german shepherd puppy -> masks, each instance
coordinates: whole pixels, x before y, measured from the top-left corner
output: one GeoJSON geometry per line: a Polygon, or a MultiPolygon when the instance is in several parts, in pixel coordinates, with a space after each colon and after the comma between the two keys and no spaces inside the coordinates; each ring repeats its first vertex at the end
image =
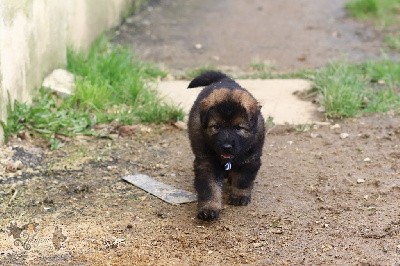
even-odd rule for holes
{"type": "Polygon", "coordinates": [[[195,156],[194,165],[195,180],[194,184],[198,194],[198,219],[209,221],[218,219],[222,204],[222,190],[223,180],[226,176],[231,187],[230,192],[229,203],[238,206],[248,205],[251,200],[251,196],[254,180],[261,165],[261,158],[265,135],[264,119],[260,111],[261,107],[255,98],[246,90],[229,77],[221,72],[211,71],[202,74],[191,81],[188,88],[193,88],[201,86],[206,86],[198,96],[191,109],[188,122],[188,132],[192,150],[195,156]]]}

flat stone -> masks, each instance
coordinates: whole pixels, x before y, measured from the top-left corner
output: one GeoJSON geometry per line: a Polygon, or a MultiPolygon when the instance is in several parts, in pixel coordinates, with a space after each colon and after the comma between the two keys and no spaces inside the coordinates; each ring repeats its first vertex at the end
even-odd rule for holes
{"type": "Polygon", "coordinates": [[[58,93],[62,96],[68,96],[72,95],[75,88],[74,77],[74,75],[66,70],[62,69],[55,69],[52,73],[45,78],[42,84],[43,87],[48,88],[58,93]]]}
{"type": "Polygon", "coordinates": [[[187,203],[197,201],[197,195],[191,192],[176,188],[170,185],[163,183],[143,174],[136,174],[134,175],[130,175],[122,177],[122,179],[138,187],[155,196],[168,203],[176,205],[177,204],[187,203]]]}
{"type": "MultiPolygon", "coordinates": [[[[312,85],[310,81],[299,79],[278,79],[264,80],[256,79],[254,80],[246,79],[235,81],[255,96],[262,106],[262,112],[265,119],[272,116],[274,124],[305,124],[323,121],[322,115],[318,113],[317,106],[310,102],[302,100],[293,93],[310,89],[312,85]]],[[[187,115],[196,98],[203,88],[186,89],[190,81],[161,81],[158,85],[158,90],[163,97],[171,103],[182,107],[187,115]]]]}

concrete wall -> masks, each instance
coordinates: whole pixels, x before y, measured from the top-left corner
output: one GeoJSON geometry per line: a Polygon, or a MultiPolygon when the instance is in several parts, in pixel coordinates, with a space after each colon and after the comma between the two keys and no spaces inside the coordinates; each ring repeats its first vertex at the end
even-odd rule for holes
{"type": "MultiPolygon", "coordinates": [[[[66,65],[66,51],[69,46],[79,49],[87,49],[93,40],[106,30],[118,24],[122,18],[140,6],[146,0],[10,0],[0,0],[0,120],[5,121],[7,114],[6,107],[9,99],[30,102],[32,96],[39,87],[44,77],[54,69],[66,65]]],[[[0,144],[3,138],[2,129],[0,125],[0,144]]]]}

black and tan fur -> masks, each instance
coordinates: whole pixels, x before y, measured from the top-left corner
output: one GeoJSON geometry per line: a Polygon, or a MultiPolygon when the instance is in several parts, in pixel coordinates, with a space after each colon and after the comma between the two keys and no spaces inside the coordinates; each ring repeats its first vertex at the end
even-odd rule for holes
{"type": "Polygon", "coordinates": [[[198,195],[198,218],[204,220],[213,220],[218,218],[222,205],[222,192],[223,178],[227,177],[231,186],[229,204],[241,206],[249,204],[254,181],[261,164],[261,158],[265,135],[264,120],[260,111],[261,107],[252,95],[233,80],[221,72],[209,71],[197,77],[189,83],[189,88],[205,86],[194,103],[189,115],[188,128],[191,145],[195,158],[194,163],[195,185],[198,195]],[[227,162],[231,163],[232,168],[227,172],[224,167],[227,162]]]}

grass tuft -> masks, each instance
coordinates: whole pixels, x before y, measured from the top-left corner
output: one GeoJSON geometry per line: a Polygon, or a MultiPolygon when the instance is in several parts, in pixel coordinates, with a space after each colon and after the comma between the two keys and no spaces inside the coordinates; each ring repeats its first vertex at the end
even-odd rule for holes
{"type": "Polygon", "coordinates": [[[162,102],[155,90],[151,88],[151,82],[158,78],[163,78],[167,74],[151,64],[142,62],[133,56],[129,49],[119,46],[112,45],[104,38],[100,38],[93,46],[88,55],[74,52],[70,50],[68,52],[68,65],[67,69],[81,78],[76,82],[76,91],[73,97],[69,98],[68,105],[79,110],[93,112],[96,116],[99,122],[109,122],[113,120],[117,120],[123,123],[136,123],[140,122],[149,123],[164,123],[173,120],[179,120],[183,118],[183,114],[182,110],[174,106],[162,102]]]}
{"type": "Polygon", "coordinates": [[[361,18],[373,16],[377,16],[378,14],[378,5],[376,1],[374,0],[354,0],[349,2],[348,2],[346,6],[349,11],[351,15],[357,18],[361,18]]]}
{"type": "Polygon", "coordinates": [[[327,116],[336,118],[349,117],[370,113],[394,111],[393,112],[400,113],[400,63],[388,60],[374,62],[369,62],[358,64],[334,63],[316,72],[314,78],[315,87],[323,96],[323,104],[327,116]]]}
{"type": "Polygon", "coordinates": [[[80,109],[95,112],[100,122],[108,122],[114,120],[118,120],[124,123],[135,123],[139,122],[150,123],[164,123],[173,120],[179,120],[183,119],[183,111],[176,107],[165,103],[160,99],[155,90],[151,88],[151,82],[158,78],[163,78],[167,74],[151,64],[143,62],[134,57],[129,49],[119,46],[112,45],[105,39],[101,37],[93,46],[90,52],[87,56],[71,51],[68,52],[68,70],[83,78],[77,82],[77,87],[75,96],[70,99],[70,105],[80,109]],[[121,107],[119,111],[116,105],[121,107]]]}
{"type": "Polygon", "coordinates": [[[390,34],[385,37],[385,41],[389,48],[396,50],[400,52],[400,33],[392,33],[394,34],[390,34]]]}
{"type": "Polygon", "coordinates": [[[212,65],[204,65],[206,66],[201,66],[197,68],[191,69],[187,71],[183,74],[182,79],[184,79],[191,80],[200,75],[208,71],[220,71],[216,66],[212,65]]]}
{"type": "Polygon", "coordinates": [[[57,141],[54,140],[57,135],[72,136],[79,134],[92,134],[91,128],[94,124],[94,121],[89,114],[77,110],[64,108],[61,98],[47,90],[41,88],[39,95],[34,98],[32,104],[30,105],[16,101],[8,106],[8,113],[7,124],[4,124],[5,134],[6,140],[13,135],[26,130],[36,135],[39,135],[47,139],[52,143],[56,144],[57,141]]]}
{"type": "Polygon", "coordinates": [[[346,7],[350,15],[356,18],[361,19],[372,19],[377,23],[386,26],[391,25],[399,22],[399,18],[400,2],[399,0],[351,0],[347,2],[346,7]]]}

